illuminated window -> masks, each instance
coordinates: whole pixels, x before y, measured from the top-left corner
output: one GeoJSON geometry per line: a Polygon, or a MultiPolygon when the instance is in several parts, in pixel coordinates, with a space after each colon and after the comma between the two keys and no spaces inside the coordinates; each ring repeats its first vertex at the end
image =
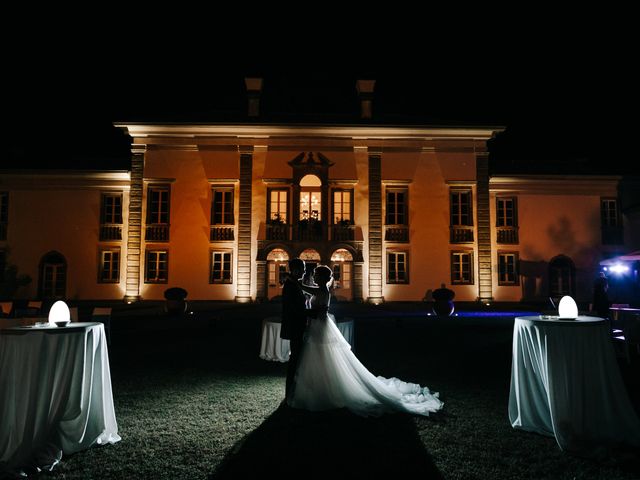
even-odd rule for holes
{"type": "Polygon", "coordinates": [[[212,193],[211,225],[234,225],[234,193],[233,188],[229,187],[230,188],[213,188],[212,193]]]}
{"type": "Polygon", "coordinates": [[[400,189],[394,188],[386,189],[386,225],[408,225],[407,205],[408,195],[408,189],[404,188],[400,189]]]}
{"type": "Polygon", "coordinates": [[[299,216],[300,220],[322,220],[321,189],[322,181],[315,175],[308,174],[303,177],[300,182],[300,214],[299,216]]]}
{"type": "Polygon", "coordinates": [[[408,278],[408,253],[401,251],[387,251],[387,283],[392,284],[402,284],[409,283],[408,278]]]}
{"type": "Polygon", "coordinates": [[[232,267],[232,251],[212,251],[211,254],[210,283],[215,284],[228,284],[232,283],[232,277],[231,273],[232,267]]]}
{"type": "Polygon", "coordinates": [[[145,275],[145,283],[167,283],[168,279],[168,250],[146,250],[145,275]]]}
{"type": "Polygon", "coordinates": [[[342,222],[348,223],[352,223],[352,206],[353,190],[333,190],[333,220],[334,224],[338,224],[342,222]]]}
{"type": "Polygon", "coordinates": [[[99,279],[99,283],[118,283],[120,279],[120,249],[110,249],[108,250],[101,250],[100,253],[99,279]]]}
{"type": "Polygon", "coordinates": [[[498,284],[504,286],[519,285],[518,264],[518,253],[498,253],[498,284]]]}
{"type": "Polygon", "coordinates": [[[473,284],[473,253],[468,251],[455,251],[451,253],[451,284],[473,284]]]}
{"type": "Polygon", "coordinates": [[[272,222],[288,223],[288,190],[284,189],[273,189],[269,191],[269,205],[268,220],[272,222]]]}

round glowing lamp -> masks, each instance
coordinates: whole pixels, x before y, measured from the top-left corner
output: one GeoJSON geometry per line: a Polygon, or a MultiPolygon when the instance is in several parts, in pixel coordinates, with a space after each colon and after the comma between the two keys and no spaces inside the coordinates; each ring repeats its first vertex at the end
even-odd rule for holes
{"type": "Polygon", "coordinates": [[[560,319],[575,319],[578,315],[578,311],[577,304],[571,296],[564,296],[560,299],[558,310],[560,319]]]}
{"type": "Polygon", "coordinates": [[[55,324],[59,327],[63,327],[67,325],[70,321],[70,311],[67,305],[64,301],[60,300],[53,304],[50,310],[48,319],[51,325],[55,324]]]}

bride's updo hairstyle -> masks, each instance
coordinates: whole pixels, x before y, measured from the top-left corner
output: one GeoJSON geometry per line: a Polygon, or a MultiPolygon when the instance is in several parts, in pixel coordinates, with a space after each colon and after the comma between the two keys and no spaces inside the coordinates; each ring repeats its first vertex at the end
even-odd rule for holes
{"type": "Polygon", "coordinates": [[[316,284],[323,284],[327,285],[332,279],[332,270],[328,266],[324,265],[318,265],[314,270],[314,279],[316,284]]]}

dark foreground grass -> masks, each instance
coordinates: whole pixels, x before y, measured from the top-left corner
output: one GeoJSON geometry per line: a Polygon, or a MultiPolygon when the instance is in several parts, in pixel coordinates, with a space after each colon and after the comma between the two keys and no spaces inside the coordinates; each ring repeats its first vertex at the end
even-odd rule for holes
{"type": "MultiPolygon", "coordinates": [[[[121,318],[114,321],[113,344],[110,349],[112,381],[117,419],[122,441],[64,457],[48,479],[204,479],[249,478],[378,478],[384,475],[455,479],[639,479],[638,450],[603,451],[583,459],[560,451],[554,439],[511,429],[507,416],[512,326],[446,322],[407,316],[401,323],[389,318],[375,319],[364,313],[356,320],[356,353],[366,366],[376,374],[418,382],[440,392],[445,405],[442,413],[426,418],[394,413],[378,418],[362,418],[343,410],[311,414],[282,406],[286,365],[259,360],[260,319],[278,310],[276,306],[250,306],[219,314],[220,320],[212,324],[205,313],[172,325],[159,318],[121,318]]],[[[638,372],[621,365],[636,407],[640,404],[638,372]]]]}

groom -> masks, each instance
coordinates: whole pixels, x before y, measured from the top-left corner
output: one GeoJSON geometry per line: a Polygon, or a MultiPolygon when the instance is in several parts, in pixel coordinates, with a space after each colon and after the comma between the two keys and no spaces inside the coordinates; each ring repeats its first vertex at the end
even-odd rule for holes
{"type": "Polygon", "coordinates": [[[306,297],[297,280],[303,277],[305,270],[305,262],[299,258],[295,258],[289,261],[289,272],[283,286],[282,301],[282,320],[280,338],[290,340],[290,356],[287,370],[286,385],[286,401],[289,402],[293,393],[295,376],[303,343],[303,338],[307,322],[307,317],[309,313],[306,307],[306,297]]]}

